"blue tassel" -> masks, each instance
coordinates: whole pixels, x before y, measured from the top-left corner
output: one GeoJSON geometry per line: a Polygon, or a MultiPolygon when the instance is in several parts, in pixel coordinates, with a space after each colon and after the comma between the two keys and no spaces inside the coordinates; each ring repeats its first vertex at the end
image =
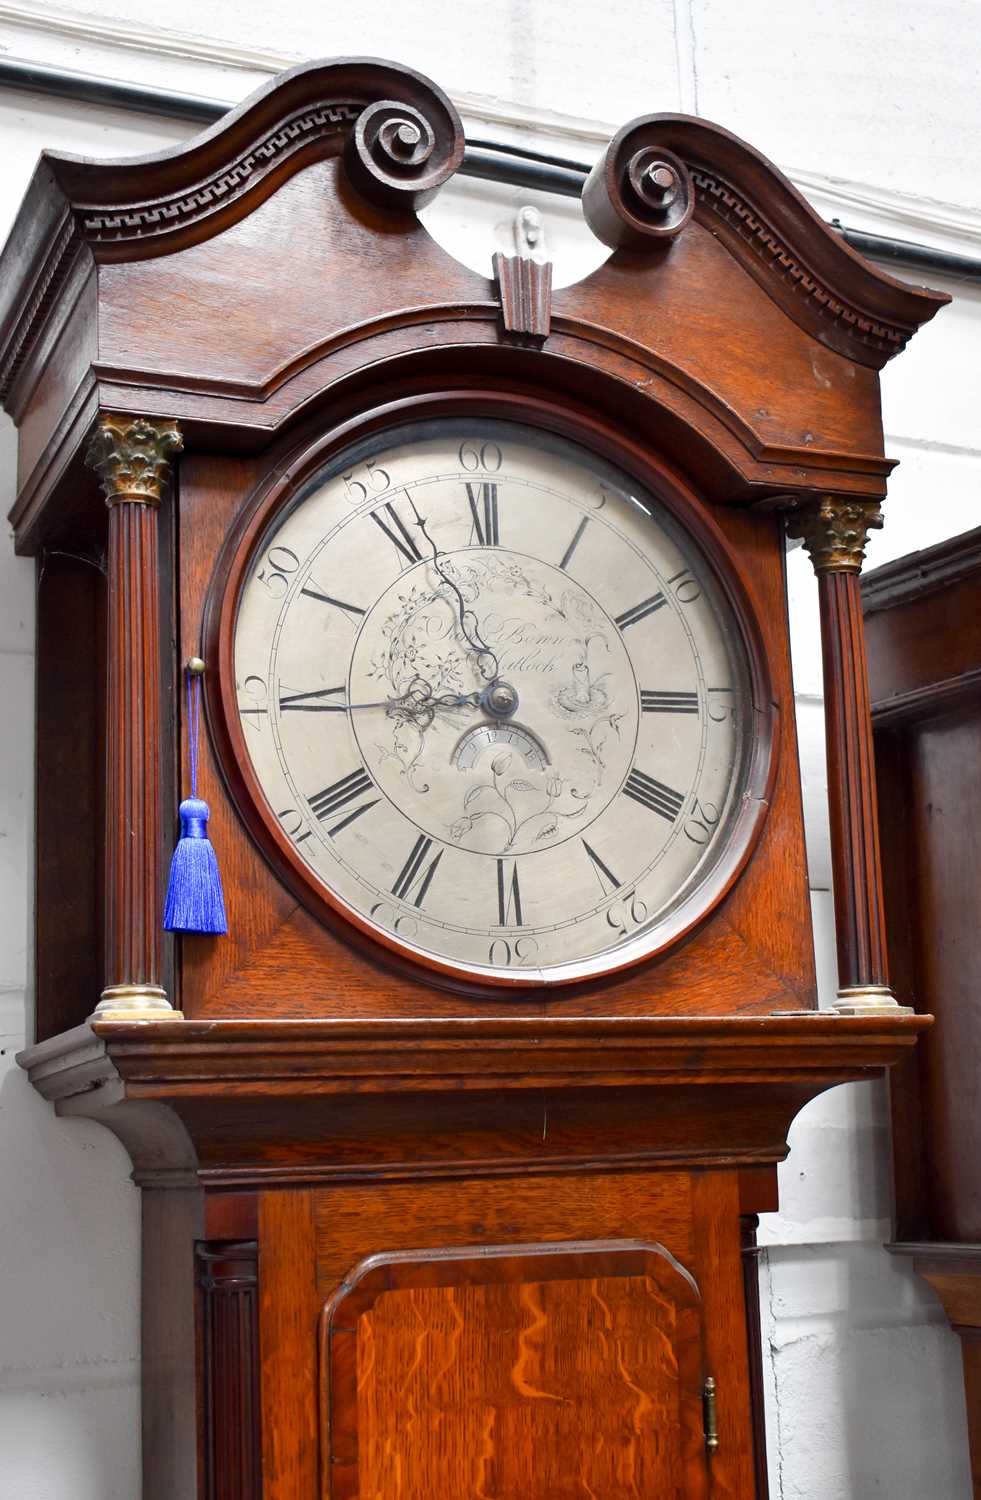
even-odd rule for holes
{"type": "Polygon", "coordinates": [[[220,874],[216,854],[207,834],[209,809],[205,801],[191,797],[180,804],[181,833],[172,858],[164,914],[164,929],[170,931],[222,934],[228,932],[220,874]]]}
{"type": "Polygon", "coordinates": [[[193,933],[222,934],[228,932],[221,879],[216,855],[207,833],[207,825],[210,814],[207,803],[197,797],[197,757],[200,711],[200,676],[205,664],[195,657],[187,668],[187,704],[191,781],[191,797],[180,803],[180,835],[172,857],[166,897],[163,926],[166,931],[193,933]]]}

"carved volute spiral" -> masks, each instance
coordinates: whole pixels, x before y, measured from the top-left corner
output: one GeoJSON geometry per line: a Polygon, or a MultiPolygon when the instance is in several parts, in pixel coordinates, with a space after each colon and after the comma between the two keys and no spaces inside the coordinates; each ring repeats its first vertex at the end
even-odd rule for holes
{"type": "Polygon", "coordinates": [[[359,117],[345,147],[344,160],[349,179],[362,195],[380,207],[418,209],[426,204],[463,161],[464,139],[462,123],[449,100],[435,88],[430,97],[418,101],[422,108],[402,101],[382,100],[368,105],[359,117]]]}
{"type": "Polygon", "coordinates": [[[646,116],[627,125],[614,137],[602,159],[592,169],[583,192],[583,208],[586,219],[596,236],[611,247],[653,248],[666,244],[684,228],[693,212],[694,194],[689,172],[679,157],[655,141],[656,122],[646,116]]]}

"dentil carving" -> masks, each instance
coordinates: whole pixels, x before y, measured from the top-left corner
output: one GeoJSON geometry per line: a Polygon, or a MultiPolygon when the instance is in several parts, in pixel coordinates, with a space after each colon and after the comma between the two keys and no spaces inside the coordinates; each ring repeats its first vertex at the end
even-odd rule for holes
{"type": "Polygon", "coordinates": [[[151,505],[158,505],[168,481],[172,456],[182,449],[183,438],[175,421],[152,421],[144,418],[109,414],[100,417],[86,452],[86,463],[98,472],[107,503],[133,502],[151,505]]]}
{"type": "Polygon", "coordinates": [[[692,176],[698,203],[724,221],[739,239],[747,243],[772,271],[792,284],[796,292],[813,301],[821,316],[845,323],[852,336],[871,349],[891,357],[905,348],[913,329],[896,326],[870,316],[833,291],[811,266],[804,263],[761,212],[758,206],[703,168],[692,167],[692,176]]]}

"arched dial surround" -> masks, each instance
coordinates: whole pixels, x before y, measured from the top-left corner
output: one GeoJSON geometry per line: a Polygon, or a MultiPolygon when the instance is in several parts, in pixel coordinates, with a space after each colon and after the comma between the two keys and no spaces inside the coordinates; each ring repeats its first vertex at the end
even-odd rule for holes
{"type": "Polygon", "coordinates": [[[320,471],[271,519],[245,570],[233,629],[234,693],[250,770],[266,804],[264,816],[288,844],[318,894],[360,926],[425,963],[494,983],[564,982],[616,969],[666,945],[718,896],[718,878],[746,797],[756,722],[746,644],[734,610],[707,558],[665,505],[606,460],[556,433],[496,419],[450,417],[403,425],[349,448],[320,471]]]}

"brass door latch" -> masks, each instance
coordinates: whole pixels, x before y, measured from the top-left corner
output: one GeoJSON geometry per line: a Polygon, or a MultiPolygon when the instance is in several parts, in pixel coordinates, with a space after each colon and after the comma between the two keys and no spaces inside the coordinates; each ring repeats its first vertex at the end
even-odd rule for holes
{"type": "Polygon", "coordinates": [[[705,1380],[703,1388],[703,1416],[705,1439],[705,1447],[709,1453],[715,1453],[719,1448],[719,1442],[717,1422],[716,1385],[714,1378],[710,1376],[705,1380]]]}

